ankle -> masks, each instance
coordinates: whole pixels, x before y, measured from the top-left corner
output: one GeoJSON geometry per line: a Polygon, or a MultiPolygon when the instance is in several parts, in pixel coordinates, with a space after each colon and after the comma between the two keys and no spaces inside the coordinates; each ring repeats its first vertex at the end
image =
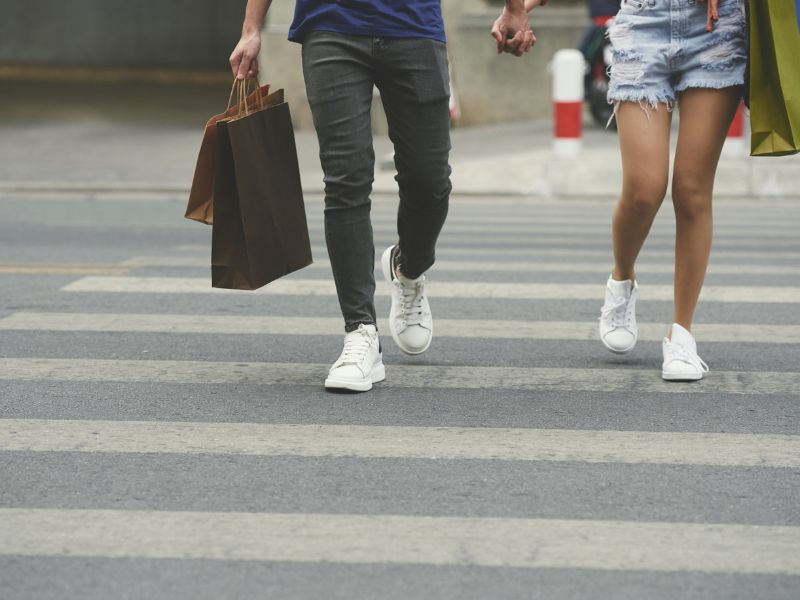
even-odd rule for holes
{"type": "Polygon", "coordinates": [[[684,329],[691,335],[693,335],[691,329],[691,325],[692,325],[691,321],[681,321],[677,320],[673,320],[673,324],[669,326],[666,334],[666,338],[671,341],[673,336],[673,329],[674,325],[678,325],[684,329]]]}
{"type": "Polygon", "coordinates": [[[632,269],[628,270],[624,270],[617,266],[615,266],[612,272],[611,276],[614,281],[627,281],[625,280],[635,281],[635,273],[632,269]]]}

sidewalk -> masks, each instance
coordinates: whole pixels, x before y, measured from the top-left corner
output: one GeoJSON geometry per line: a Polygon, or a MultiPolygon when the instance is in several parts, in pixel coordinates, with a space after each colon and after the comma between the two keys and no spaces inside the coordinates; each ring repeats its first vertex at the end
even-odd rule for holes
{"type": "MultiPolygon", "coordinates": [[[[224,108],[228,90],[202,86],[129,85],[111,84],[101,86],[30,84],[16,86],[10,81],[0,81],[0,195],[25,191],[126,192],[183,193],[188,191],[205,119],[224,108]]],[[[583,152],[574,159],[559,158],[552,153],[549,121],[533,121],[453,130],[452,159],[454,192],[460,195],[508,195],[547,198],[613,198],[620,190],[621,171],[615,133],[596,126],[587,120],[583,152]]],[[[754,159],[745,155],[722,157],[716,184],[716,196],[755,199],[764,197],[800,199],[800,157],[754,159]]],[[[322,175],[318,162],[318,146],[313,131],[298,131],[296,135],[303,186],[311,194],[322,190],[322,175]]],[[[374,193],[395,193],[390,142],[386,136],[375,136],[376,170],[374,193]]]]}

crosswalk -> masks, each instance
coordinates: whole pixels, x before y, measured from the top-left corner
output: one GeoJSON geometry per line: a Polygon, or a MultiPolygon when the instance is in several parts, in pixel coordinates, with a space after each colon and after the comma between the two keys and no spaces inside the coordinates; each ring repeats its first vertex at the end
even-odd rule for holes
{"type": "MultiPolygon", "coordinates": [[[[16,312],[0,319],[0,331],[36,331],[40,330],[86,332],[176,333],[213,334],[321,336],[332,335],[337,337],[341,336],[341,323],[339,318],[276,316],[226,316],[203,314],[80,313],[16,312]]],[[[459,319],[436,319],[436,338],[480,338],[542,340],[595,341],[597,336],[597,324],[593,322],[565,321],[538,321],[459,319]]],[[[782,324],[738,324],[704,323],[694,327],[695,333],[706,342],[758,342],[768,344],[796,344],[800,338],[800,325],[782,324]]],[[[644,323],[638,326],[639,339],[645,341],[660,341],[664,333],[664,326],[652,323],[644,323]]]]}
{"type": "MultiPolygon", "coordinates": [[[[325,374],[329,365],[309,363],[243,363],[215,361],[195,361],[12,358],[0,360],[0,379],[31,380],[149,383],[290,385],[314,387],[325,374]]],[[[535,368],[463,366],[391,365],[387,367],[388,381],[381,387],[405,389],[520,390],[589,392],[601,389],[607,392],[631,390],[683,395],[687,390],[654,377],[651,370],[627,369],[535,368]]],[[[733,371],[716,371],[713,380],[699,382],[690,389],[694,394],[792,394],[800,390],[800,373],[779,371],[742,373],[733,371]]]]}
{"type": "Polygon", "coordinates": [[[240,423],[168,422],[6,419],[0,423],[0,451],[216,454],[240,454],[264,456],[296,456],[539,461],[568,461],[695,465],[754,466],[800,468],[800,440],[797,436],[758,434],[559,430],[544,429],[327,425],[300,425],[240,423]]]}
{"type": "MultiPolygon", "coordinates": [[[[537,283],[455,282],[449,281],[430,284],[431,294],[443,298],[574,300],[592,300],[597,298],[597,284],[551,283],[537,283]]],[[[218,293],[237,294],[236,290],[209,290],[208,279],[201,277],[192,278],[187,277],[86,276],[63,287],[63,291],[74,292],[198,294],[218,293]]],[[[800,303],[800,286],[704,286],[700,300],[720,302],[753,303],[800,303]]],[[[336,290],[332,281],[320,279],[283,279],[261,289],[255,293],[275,295],[308,296],[336,296],[336,290]]],[[[647,291],[652,301],[671,301],[673,296],[672,287],[667,285],[650,285],[647,291]]],[[[389,289],[378,288],[376,295],[389,296],[389,289]]]]}
{"type": "MultiPolygon", "coordinates": [[[[387,380],[365,395],[326,394],[320,384],[339,346],[342,327],[316,213],[309,214],[317,264],[256,293],[212,290],[208,277],[206,232],[192,224],[164,230],[163,248],[136,247],[123,259],[73,262],[0,261],[0,283],[30,287],[31,301],[7,301],[0,312],[0,462],[9,465],[5,480],[21,482],[16,468],[28,474],[16,488],[0,484],[0,577],[9,560],[148,561],[156,569],[175,561],[221,564],[303,565],[307,573],[367,566],[406,569],[434,583],[441,569],[502,569],[509,582],[533,571],[572,581],[640,575],[640,597],[681,597],[681,581],[694,576],[707,597],[734,597],[738,590],[761,590],[768,599],[800,582],[800,435],[796,413],[800,400],[800,244],[795,236],[800,206],[727,205],[722,226],[695,332],[713,370],[704,381],[671,385],[659,379],[659,347],[672,302],[669,219],[659,221],[641,262],[640,350],[630,358],[608,356],[596,340],[596,319],[608,266],[608,240],[596,234],[609,209],[607,205],[472,201],[452,212],[431,277],[436,343],[420,358],[405,358],[384,339],[387,380]],[[287,496],[273,490],[263,498],[249,483],[274,477],[287,496]],[[169,503],[178,471],[192,503],[169,503]],[[625,425],[601,418],[609,407],[626,415],[625,425]],[[195,483],[190,474],[208,469],[220,480],[195,483]],[[69,480],[77,479],[93,487],[79,490],[69,480]],[[686,508],[706,504],[701,516],[686,508]],[[662,575],[657,592],[649,585],[662,575]]],[[[376,245],[391,242],[392,204],[375,203],[376,245]]],[[[472,597],[457,588],[443,591],[431,582],[431,597],[472,597]]],[[[301,597],[302,577],[276,597],[301,597]]],[[[378,285],[379,316],[387,311],[386,291],[378,285]]],[[[572,598],[555,584],[546,597],[572,598]]],[[[364,597],[380,597],[378,577],[364,597]]]]}
{"type": "Polygon", "coordinates": [[[433,517],[190,512],[168,514],[151,511],[51,510],[0,509],[0,532],[7,541],[5,547],[16,555],[52,555],[125,557],[265,561],[283,561],[467,566],[665,571],[700,571],[710,573],[800,574],[796,528],[735,525],[640,523],[606,521],[433,517]]]}

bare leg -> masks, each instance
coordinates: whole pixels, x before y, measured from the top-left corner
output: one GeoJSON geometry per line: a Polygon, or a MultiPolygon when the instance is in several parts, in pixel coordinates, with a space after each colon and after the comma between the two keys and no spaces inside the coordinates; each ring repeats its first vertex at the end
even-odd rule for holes
{"type": "Polygon", "coordinates": [[[676,236],[674,290],[674,321],[690,331],[694,313],[705,276],[711,248],[713,223],[712,210],[712,195],[715,173],[727,130],[734,115],[740,98],[740,88],[727,88],[722,90],[704,89],[688,89],[680,95],[680,122],[672,185],[673,204],[676,217],[676,236]]]}
{"type": "Polygon", "coordinates": [[[612,230],[615,265],[612,276],[617,281],[635,278],[634,265],[666,192],[669,170],[669,141],[671,114],[662,103],[657,110],[648,108],[646,113],[638,103],[624,102],[619,107],[617,117],[623,172],[623,183],[622,192],[613,216],[612,230]]]}

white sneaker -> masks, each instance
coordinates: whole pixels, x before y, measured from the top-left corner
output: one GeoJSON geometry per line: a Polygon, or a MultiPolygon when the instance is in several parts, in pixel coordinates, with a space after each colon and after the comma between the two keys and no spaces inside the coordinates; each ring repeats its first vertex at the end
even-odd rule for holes
{"type": "Polygon", "coordinates": [[[604,345],[612,352],[619,354],[625,354],[631,352],[636,345],[638,334],[635,312],[635,307],[638,284],[632,280],[617,281],[609,277],[606,288],[605,297],[605,302],[601,310],[599,329],[600,338],[604,345]]]}
{"type": "Polygon", "coordinates": [[[357,329],[345,335],[343,351],[331,368],[324,384],[326,389],[335,389],[357,391],[367,391],[371,389],[373,384],[385,380],[385,369],[383,365],[378,333],[375,325],[367,325],[361,324],[357,329]]]}
{"type": "Polygon", "coordinates": [[[394,341],[403,352],[410,355],[416,355],[424,352],[430,347],[433,331],[432,316],[428,300],[425,294],[425,284],[426,280],[424,274],[416,279],[408,279],[401,274],[397,274],[395,269],[397,246],[393,245],[384,251],[381,261],[384,277],[390,286],[392,300],[389,321],[389,328],[394,341]]]}
{"type": "Polygon", "coordinates": [[[665,337],[662,343],[663,358],[662,373],[662,379],[670,381],[696,381],[702,379],[705,373],[709,372],[709,366],[697,355],[696,342],[691,333],[675,322],[672,326],[671,340],[665,337]]]}

